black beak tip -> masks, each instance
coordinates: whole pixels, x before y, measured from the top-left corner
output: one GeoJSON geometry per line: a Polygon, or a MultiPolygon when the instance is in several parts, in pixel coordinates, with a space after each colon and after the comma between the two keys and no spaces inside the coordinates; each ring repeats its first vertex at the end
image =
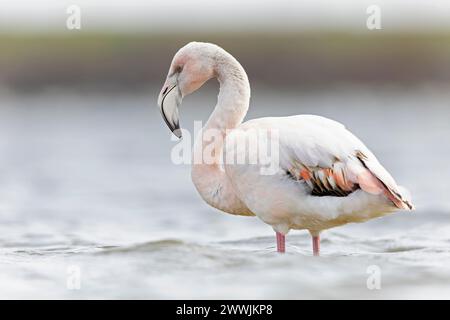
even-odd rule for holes
{"type": "Polygon", "coordinates": [[[175,136],[180,139],[182,139],[182,132],[180,128],[178,127],[176,128],[172,131],[175,136]]]}

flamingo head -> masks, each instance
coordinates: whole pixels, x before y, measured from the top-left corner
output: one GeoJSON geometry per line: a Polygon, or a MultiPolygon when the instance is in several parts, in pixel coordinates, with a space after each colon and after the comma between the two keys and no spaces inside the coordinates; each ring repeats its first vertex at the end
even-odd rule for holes
{"type": "Polygon", "coordinates": [[[170,129],[178,138],[181,138],[181,132],[179,124],[179,116],[178,109],[183,98],[201,87],[204,83],[215,75],[215,54],[220,47],[207,43],[191,42],[180,49],[175,55],[170,66],[166,80],[160,93],[158,99],[158,103],[163,118],[170,129]]]}

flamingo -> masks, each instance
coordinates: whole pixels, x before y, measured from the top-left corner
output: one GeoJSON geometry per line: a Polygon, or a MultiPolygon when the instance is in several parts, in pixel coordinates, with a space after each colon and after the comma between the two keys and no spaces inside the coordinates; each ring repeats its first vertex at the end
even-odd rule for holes
{"type": "Polygon", "coordinates": [[[414,210],[409,193],[405,188],[398,186],[394,179],[366,146],[340,123],[321,116],[311,115],[301,115],[252,119],[243,123],[250,101],[250,85],[246,72],[238,61],[229,53],[215,44],[198,42],[192,42],[179,49],[172,60],[167,77],[158,98],[161,114],[171,131],[180,139],[182,134],[179,123],[178,108],[183,98],[198,89],[211,78],[217,78],[220,86],[217,104],[194,144],[194,155],[211,150],[211,144],[205,144],[204,132],[213,131],[219,133],[220,139],[215,139],[211,154],[213,161],[193,161],[191,173],[192,181],[203,200],[213,207],[232,215],[256,216],[272,227],[276,234],[277,251],[282,253],[286,250],[285,237],[290,230],[308,230],[312,237],[313,255],[320,255],[320,233],[324,230],[353,222],[362,222],[401,210],[414,210]],[[251,155],[249,150],[238,151],[232,146],[241,139],[249,139],[251,130],[265,130],[277,133],[279,164],[273,174],[262,174],[260,163],[226,163],[227,155],[251,155]]]}

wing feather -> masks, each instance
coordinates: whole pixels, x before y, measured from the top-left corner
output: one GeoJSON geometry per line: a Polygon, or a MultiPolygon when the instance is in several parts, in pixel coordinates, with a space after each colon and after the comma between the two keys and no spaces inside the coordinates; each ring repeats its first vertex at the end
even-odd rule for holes
{"type": "Polygon", "coordinates": [[[282,168],[290,172],[291,176],[304,180],[311,190],[311,195],[322,196],[346,196],[358,189],[374,194],[382,193],[393,202],[396,207],[403,209],[414,209],[405,192],[398,186],[393,178],[364,144],[341,124],[332,120],[323,117],[306,115],[307,116],[296,116],[284,118],[279,128],[281,163],[282,168]]]}

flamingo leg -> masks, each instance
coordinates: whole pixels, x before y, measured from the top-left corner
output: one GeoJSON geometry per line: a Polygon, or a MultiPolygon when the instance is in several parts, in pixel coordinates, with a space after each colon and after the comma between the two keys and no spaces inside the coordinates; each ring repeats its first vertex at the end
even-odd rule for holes
{"type": "Polygon", "coordinates": [[[282,253],[286,252],[285,251],[285,235],[282,234],[278,232],[276,232],[277,248],[277,252],[282,253]]]}
{"type": "Polygon", "coordinates": [[[320,254],[320,236],[318,235],[316,236],[312,236],[313,254],[315,256],[319,256],[320,254]]]}

